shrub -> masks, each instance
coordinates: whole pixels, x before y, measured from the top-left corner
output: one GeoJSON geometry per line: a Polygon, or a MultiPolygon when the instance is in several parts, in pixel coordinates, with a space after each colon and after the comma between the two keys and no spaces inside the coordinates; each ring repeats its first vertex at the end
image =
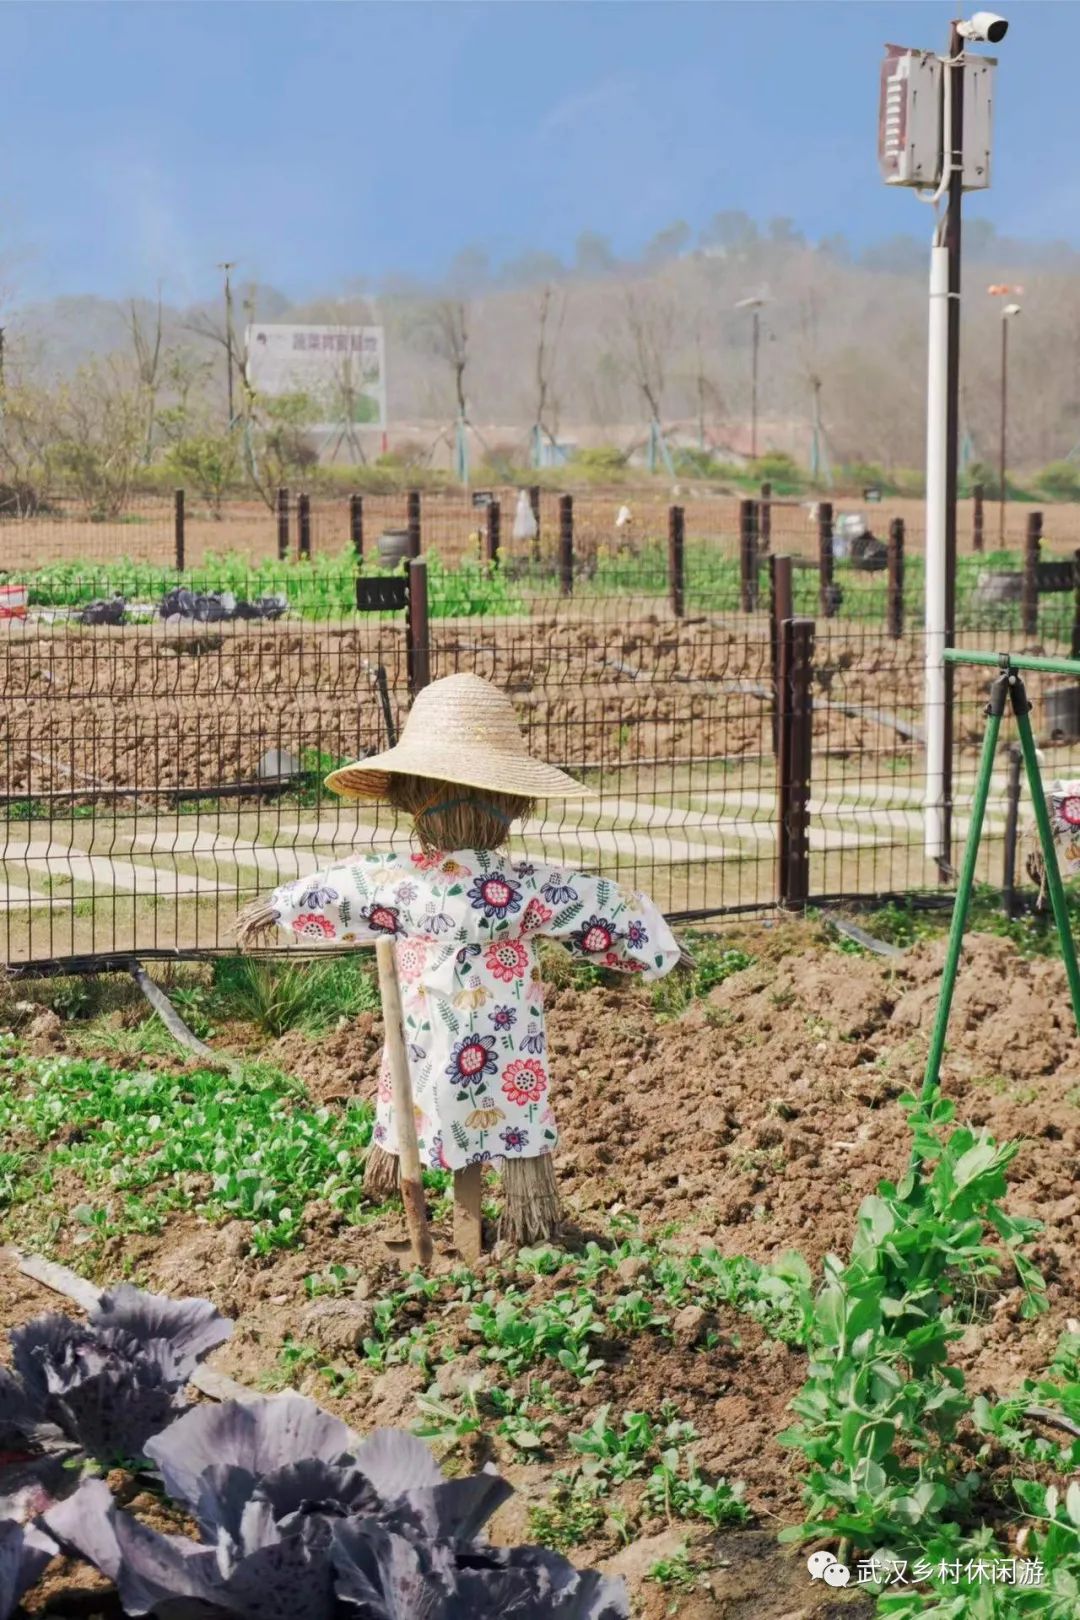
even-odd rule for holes
{"type": "Polygon", "coordinates": [[[615,446],[605,445],[579,449],[574,455],[570,464],[574,471],[588,477],[599,479],[608,478],[617,479],[625,473],[628,459],[627,453],[615,446]]]}
{"type": "Polygon", "coordinates": [[[1080,466],[1070,461],[1058,461],[1050,464],[1037,476],[1036,485],[1039,491],[1054,500],[1065,501],[1073,501],[1080,500],[1080,466]]]}

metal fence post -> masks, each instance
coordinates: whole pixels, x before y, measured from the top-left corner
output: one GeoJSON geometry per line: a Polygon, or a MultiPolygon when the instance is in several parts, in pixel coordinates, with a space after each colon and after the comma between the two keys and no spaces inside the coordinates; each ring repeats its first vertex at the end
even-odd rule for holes
{"type": "Polygon", "coordinates": [[[778,762],[778,904],[784,909],[803,910],[809,898],[809,807],[812,766],[812,666],[814,643],[814,624],[811,620],[787,619],[780,629],[780,714],[778,762]]]}
{"type": "Polygon", "coordinates": [[[894,518],[890,524],[887,557],[887,633],[894,639],[902,638],[904,625],[904,551],[905,527],[903,518],[894,518]]]}
{"type": "Polygon", "coordinates": [[[740,501],[740,577],[741,609],[745,612],[753,612],[757,606],[758,582],[757,541],[757,519],[756,504],[751,498],[740,501]]]}
{"type": "Polygon", "coordinates": [[[1042,512],[1030,512],[1027,517],[1022,592],[1022,630],[1026,636],[1036,636],[1038,632],[1038,568],[1040,557],[1042,530],[1042,512]]]}
{"type": "Polygon", "coordinates": [[[668,579],[671,607],[675,618],[683,618],[685,609],[684,508],[674,505],[669,508],[668,562],[668,579]]]}
{"type": "Polygon", "coordinates": [[[759,527],[759,542],[761,552],[766,555],[770,554],[771,544],[771,509],[772,487],[770,481],[762,481],[760,488],[759,527]]]}
{"type": "Polygon", "coordinates": [[[819,601],[819,608],[823,617],[830,618],[835,614],[833,530],[833,508],[831,502],[823,501],[818,506],[819,601]]]}
{"type": "Polygon", "coordinates": [[[357,564],[361,563],[363,559],[364,527],[363,520],[363,498],[361,494],[355,493],[350,496],[349,512],[350,530],[350,542],[357,564]]]}
{"type": "Polygon", "coordinates": [[[565,493],[559,499],[559,569],[561,594],[568,597],[573,594],[574,554],[573,496],[565,493]]]}
{"type": "Polygon", "coordinates": [[[427,572],[426,558],[411,558],[408,565],[407,627],[407,672],[411,698],[430,683],[431,673],[427,572]]]}
{"type": "Polygon", "coordinates": [[[541,554],[541,488],[537,485],[529,487],[528,494],[535,523],[536,531],[532,541],[532,558],[534,562],[539,562],[541,554]]]}
{"type": "Polygon", "coordinates": [[[973,550],[977,553],[982,553],[984,549],[984,488],[982,483],[975,483],[972,488],[973,508],[973,550]]]}
{"type": "Polygon", "coordinates": [[[1075,550],[1073,556],[1074,592],[1074,611],[1071,644],[1070,657],[1074,659],[1080,659],[1080,550],[1075,550]]]}
{"type": "Polygon", "coordinates": [[[421,496],[418,490],[408,491],[407,506],[408,558],[413,559],[420,558],[422,545],[421,520],[421,496]]]}
{"type": "Polygon", "coordinates": [[[178,573],[184,572],[185,564],[185,491],[180,487],[174,491],[174,522],[175,566],[178,573]]]}
{"type": "Polygon", "coordinates": [[[278,487],[276,508],[277,514],[277,534],[278,558],[283,561],[288,559],[290,544],[289,490],[284,487],[278,487]]]}
{"type": "Polygon", "coordinates": [[[311,553],[311,527],[310,498],[307,493],[301,493],[298,498],[297,506],[298,524],[298,558],[310,559],[311,553]]]}
{"type": "Polygon", "coordinates": [[[1017,914],[1016,893],[1016,858],[1018,841],[1021,782],[1022,751],[1016,743],[1009,748],[1009,761],[1006,796],[1006,823],[1004,841],[1003,874],[1003,907],[1006,917],[1011,919],[1017,914]]]}
{"type": "Polygon", "coordinates": [[[486,558],[489,563],[493,564],[498,563],[501,539],[501,512],[500,503],[496,498],[486,507],[486,558]]]}
{"type": "Polygon", "coordinates": [[[770,602],[770,663],[773,694],[772,717],[772,744],[774,756],[778,756],[780,739],[780,641],[782,624],[794,617],[792,560],[790,556],[769,555],[770,602]]]}

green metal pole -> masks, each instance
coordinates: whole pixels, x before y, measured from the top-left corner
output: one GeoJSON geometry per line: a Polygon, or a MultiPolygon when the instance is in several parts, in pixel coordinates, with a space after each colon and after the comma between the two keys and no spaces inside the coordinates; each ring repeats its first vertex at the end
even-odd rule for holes
{"type": "Polygon", "coordinates": [[[944,658],[946,662],[953,665],[1001,667],[1003,656],[1008,656],[1009,667],[1015,671],[1028,671],[1052,674],[1080,676],[1080,661],[1069,658],[1052,658],[1022,655],[1005,655],[954,649],[945,650],[944,658]]]}
{"type": "Polygon", "coordinates": [[[1010,692],[1044,859],[1047,886],[1060,941],[1075,1019],[1080,1031],[1080,975],[1064,889],[1060,873],[1029,715],[1030,707],[1022,681],[1016,680],[1010,692]]]}
{"type": "Polygon", "coordinates": [[[973,887],[982,829],[989,794],[1000,727],[1008,698],[1010,673],[1005,667],[994,681],[987,710],[987,724],[973,799],[971,818],[952,916],[940,993],[931,1039],[921,1096],[923,1104],[930,1103],[938,1088],[948,1023],[962,947],[964,930],[973,887]]]}

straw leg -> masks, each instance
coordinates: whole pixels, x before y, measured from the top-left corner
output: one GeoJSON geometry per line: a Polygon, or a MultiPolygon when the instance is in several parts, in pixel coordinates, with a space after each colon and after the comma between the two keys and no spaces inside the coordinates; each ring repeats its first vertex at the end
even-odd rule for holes
{"type": "Polygon", "coordinates": [[[454,1173],[454,1230],[455,1246],[466,1263],[473,1264],[479,1259],[483,1249],[482,1232],[482,1165],[477,1162],[454,1173]]]}
{"type": "Polygon", "coordinates": [[[413,1101],[404,1038],[401,1003],[392,940],[380,939],[376,946],[379,980],[398,1140],[401,1190],[410,1242],[416,1262],[422,1267],[429,1266],[433,1256],[433,1246],[425,1207],[413,1101]]]}
{"type": "Polygon", "coordinates": [[[539,1244],[556,1240],[561,1226],[562,1212],[551,1154],[524,1159],[508,1158],[504,1161],[503,1180],[504,1205],[499,1232],[500,1238],[514,1247],[539,1244]]]}
{"type": "Polygon", "coordinates": [[[369,1149],[365,1165],[364,1186],[365,1194],[374,1201],[381,1203],[393,1197],[399,1190],[399,1164],[398,1157],[374,1143],[369,1149]]]}

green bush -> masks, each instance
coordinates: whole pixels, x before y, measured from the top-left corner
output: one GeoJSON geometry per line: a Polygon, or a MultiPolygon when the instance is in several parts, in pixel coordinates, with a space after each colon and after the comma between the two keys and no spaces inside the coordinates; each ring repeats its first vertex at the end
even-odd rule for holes
{"type": "Polygon", "coordinates": [[[843,483],[861,491],[865,488],[876,488],[884,495],[897,494],[897,489],[892,478],[879,464],[856,462],[843,467],[841,474],[843,483]]]}
{"type": "Polygon", "coordinates": [[[1056,461],[1047,466],[1036,478],[1036,486],[1039,492],[1056,501],[1073,501],[1080,500],[1080,466],[1070,461],[1056,461]]]}
{"type": "Polygon", "coordinates": [[[625,475],[628,457],[626,453],[615,446],[605,445],[576,450],[569,467],[576,473],[590,479],[617,479],[625,475]]]}
{"type": "Polygon", "coordinates": [[[757,482],[769,481],[773,486],[774,494],[797,493],[805,487],[806,477],[792,457],[784,452],[768,451],[751,464],[752,477],[757,482]]]}

